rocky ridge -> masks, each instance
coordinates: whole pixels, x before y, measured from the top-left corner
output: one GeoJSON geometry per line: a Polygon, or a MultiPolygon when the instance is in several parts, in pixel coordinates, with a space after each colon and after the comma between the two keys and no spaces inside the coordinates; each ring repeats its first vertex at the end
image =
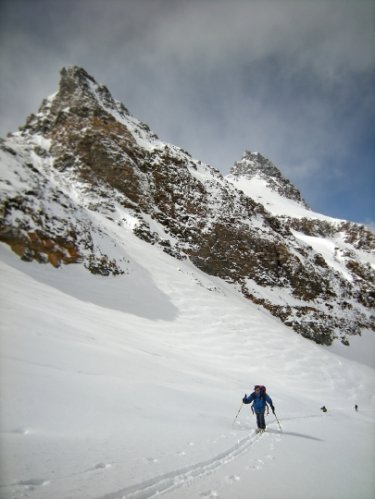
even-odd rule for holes
{"type": "Polygon", "coordinates": [[[1,142],[0,155],[2,168],[6,173],[1,183],[0,239],[24,260],[51,264],[56,267],[66,264],[81,263],[90,271],[104,276],[128,273],[126,254],[116,243],[116,231],[130,224],[135,235],[178,259],[189,258],[201,270],[226,280],[239,288],[245,297],[261,305],[302,335],[319,343],[330,344],[336,337],[347,343],[350,335],[374,328],[375,279],[372,265],[375,246],[374,234],[362,226],[317,215],[310,211],[298,191],[271,162],[258,153],[247,152],[233,167],[230,178],[225,178],[215,169],[191,157],[186,151],[163,142],[145,124],[134,118],[122,104],[113,99],[107,88],[97,82],[80,67],[62,69],[59,90],[43,102],[38,112],[28,117],[25,126],[1,142]],[[276,214],[236,184],[236,180],[249,180],[260,177],[269,190],[301,207],[303,216],[276,214]],[[331,243],[335,260],[327,261],[319,250],[318,239],[331,243]],[[99,221],[102,216],[114,223],[110,233],[99,221]]]}

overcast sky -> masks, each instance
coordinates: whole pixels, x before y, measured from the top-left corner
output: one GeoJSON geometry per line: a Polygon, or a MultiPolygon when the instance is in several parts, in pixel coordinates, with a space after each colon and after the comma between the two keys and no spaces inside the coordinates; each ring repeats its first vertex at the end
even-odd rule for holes
{"type": "Polygon", "coordinates": [[[226,174],[246,149],[260,152],[274,162],[286,177],[296,185],[309,205],[317,212],[374,226],[375,158],[375,0],[14,0],[0,0],[0,136],[12,131],[25,122],[26,115],[37,110],[43,98],[57,90],[60,68],[69,65],[81,65],[100,83],[106,84],[113,96],[122,102],[136,117],[149,124],[161,139],[179,146],[226,174]]]}

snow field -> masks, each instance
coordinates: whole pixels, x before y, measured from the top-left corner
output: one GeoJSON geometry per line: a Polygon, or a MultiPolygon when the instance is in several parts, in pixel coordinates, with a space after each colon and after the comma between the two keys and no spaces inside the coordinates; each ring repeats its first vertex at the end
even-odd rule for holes
{"type": "Polygon", "coordinates": [[[55,270],[48,266],[21,262],[5,247],[1,245],[1,377],[0,442],[1,474],[0,497],[9,498],[148,498],[159,494],[172,499],[218,497],[226,499],[369,498],[375,489],[373,474],[375,390],[374,370],[358,361],[356,348],[352,349],[349,359],[300,337],[266,312],[247,301],[226,283],[202,273],[188,262],[179,262],[137,238],[124,228],[118,228],[122,235],[119,250],[129,262],[129,274],[113,278],[94,277],[78,265],[55,270]],[[268,433],[255,435],[255,421],[248,406],[242,408],[235,424],[234,420],[245,392],[249,393],[255,383],[265,383],[274,402],[283,430],[282,434],[272,414],[267,417],[268,433]],[[329,413],[323,414],[319,409],[324,403],[329,413]],[[354,403],[359,404],[359,413],[354,412],[354,403]]]}

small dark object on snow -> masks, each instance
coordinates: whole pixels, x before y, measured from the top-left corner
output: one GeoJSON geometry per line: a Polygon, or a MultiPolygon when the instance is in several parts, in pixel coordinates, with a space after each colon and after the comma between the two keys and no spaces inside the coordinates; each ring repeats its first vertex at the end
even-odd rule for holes
{"type": "Polygon", "coordinates": [[[354,408],[355,408],[355,411],[358,411],[358,405],[356,404],[354,408]]]}
{"type": "Polygon", "coordinates": [[[323,412],[327,412],[327,408],[324,406],[322,406],[321,409],[323,412]]]}

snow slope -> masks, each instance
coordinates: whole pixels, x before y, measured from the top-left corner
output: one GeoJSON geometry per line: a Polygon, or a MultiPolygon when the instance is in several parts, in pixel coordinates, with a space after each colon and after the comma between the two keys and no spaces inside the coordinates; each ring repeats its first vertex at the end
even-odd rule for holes
{"type": "Polygon", "coordinates": [[[245,175],[241,176],[229,175],[225,178],[238,189],[243,191],[246,195],[263,204],[266,209],[275,216],[288,216],[296,218],[304,218],[302,217],[312,218],[334,222],[339,220],[324,215],[316,213],[306,207],[299,201],[283,196],[270,187],[266,179],[259,174],[250,177],[245,175]]]}
{"type": "Polygon", "coordinates": [[[166,498],[277,499],[349,498],[368,499],[375,493],[374,465],[375,382],[374,369],[360,361],[364,343],[368,351],[375,346],[370,335],[361,338],[361,348],[356,349],[357,341],[342,355],[302,338],[222,281],[202,273],[187,261],[178,261],[133,235],[130,228],[115,226],[103,217],[101,223],[117,233],[118,250],[129,263],[128,273],[112,278],[92,275],[78,265],[59,268],[21,261],[4,245],[0,245],[1,299],[0,455],[1,473],[0,496],[4,498],[61,499],[147,498],[159,495],[166,498]],[[254,433],[255,421],[248,406],[241,408],[241,398],[256,383],[265,383],[275,405],[282,432],[273,416],[268,416],[268,431],[260,437],[254,433]],[[329,409],[325,415],[319,410],[323,403],[329,409]]]}

